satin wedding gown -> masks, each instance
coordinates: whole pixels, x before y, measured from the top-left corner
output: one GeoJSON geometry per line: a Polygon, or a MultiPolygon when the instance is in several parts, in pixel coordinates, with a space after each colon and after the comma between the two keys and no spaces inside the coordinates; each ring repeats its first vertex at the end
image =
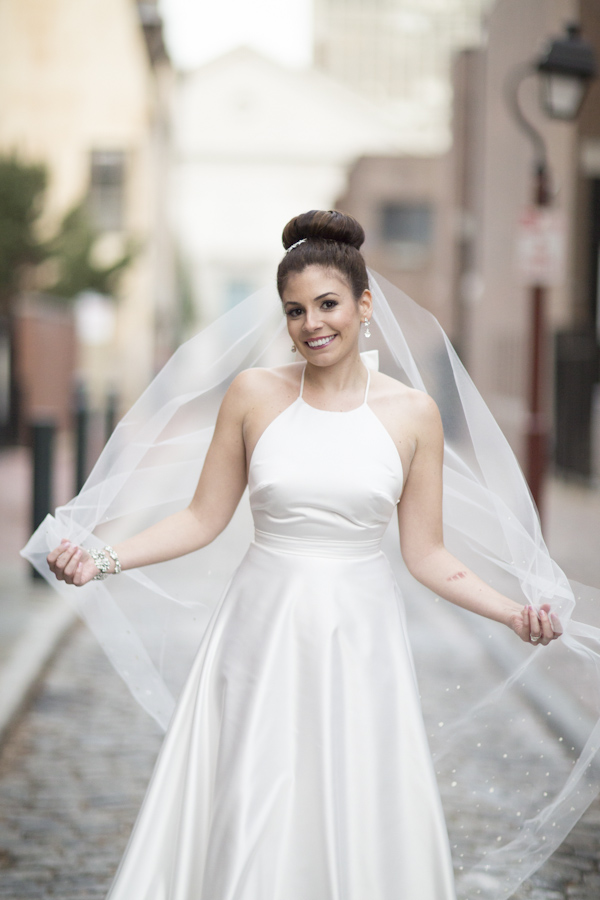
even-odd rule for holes
{"type": "Polygon", "coordinates": [[[368,404],[368,381],[363,404],[348,412],[322,411],[307,404],[301,395],[269,425],[256,444],[249,470],[249,495],[256,531],[254,540],[214,612],[168,730],[138,819],[108,900],[455,900],[448,836],[423,722],[399,589],[379,544],[402,493],[404,471],[394,441],[368,404]]]}

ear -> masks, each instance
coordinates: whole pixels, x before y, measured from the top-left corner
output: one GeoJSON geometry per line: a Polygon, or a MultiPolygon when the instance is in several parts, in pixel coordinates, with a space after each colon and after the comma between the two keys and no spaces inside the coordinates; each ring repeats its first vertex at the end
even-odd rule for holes
{"type": "Polygon", "coordinates": [[[372,301],[372,295],[369,290],[365,290],[359,299],[358,304],[361,317],[361,320],[370,319],[372,315],[372,310],[373,306],[372,301]]]}

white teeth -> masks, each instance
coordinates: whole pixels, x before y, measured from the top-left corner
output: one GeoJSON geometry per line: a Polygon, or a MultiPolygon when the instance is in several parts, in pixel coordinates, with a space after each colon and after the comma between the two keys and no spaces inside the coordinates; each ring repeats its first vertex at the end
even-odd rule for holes
{"type": "Polygon", "coordinates": [[[321,346],[332,341],[335,336],[330,336],[323,338],[312,341],[307,341],[308,346],[312,348],[316,347],[321,346]]]}

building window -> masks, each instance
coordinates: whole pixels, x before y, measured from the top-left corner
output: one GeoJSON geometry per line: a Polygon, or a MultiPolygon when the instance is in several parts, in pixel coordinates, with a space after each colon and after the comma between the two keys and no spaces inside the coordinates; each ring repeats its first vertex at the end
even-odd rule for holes
{"type": "Polygon", "coordinates": [[[433,234],[433,210],[431,205],[427,203],[390,203],[383,206],[381,210],[381,236],[383,241],[393,253],[396,260],[401,268],[417,268],[423,265],[428,259],[431,251],[433,234]]]}
{"type": "Polygon", "coordinates": [[[123,229],[124,209],[125,154],[121,151],[92,151],[89,202],[90,213],[94,226],[100,231],[119,231],[123,229]]]}

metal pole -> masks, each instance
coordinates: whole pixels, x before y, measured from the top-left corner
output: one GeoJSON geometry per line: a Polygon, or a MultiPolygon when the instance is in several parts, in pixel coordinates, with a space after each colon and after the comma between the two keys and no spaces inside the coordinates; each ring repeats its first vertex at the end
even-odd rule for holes
{"type": "MultiPolygon", "coordinates": [[[[527,449],[526,472],[527,480],[541,519],[543,512],[543,492],[547,463],[548,437],[549,431],[545,409],[546,321],[546,307],[547,289],[541,285],[536,285],[531,288],[530,354],[529,406],[526,439],[527,449]]],[[[534,180],[534,203],[539,207],[550,206],[550,195],[548,181],[548,169],[544,160],[536,164],[534,180]]]]}
{"type": "MultiPolygon", "coordinates": [[[[54,420],[38,420],[32,424],[32,448],[33,480],[32,503],[32,531],[36,529],[52,509],[52,482],[54,447],[54,442],[56,427],[54,420]]],[[[34,579],[43,577],[32,567],[32,575],[34,579]]]]}
{"type": "Polygon", "coordinates": [[[106,400],[105,427],[105,442],[107,442],[111,436],[115,428],[117,417],[117,394],[115,390],[109,390],[106,400]]]}
{"type": "MultiPolygon", "coordinates": [[[[525,430],[526,448],[525,475],[541,520],[548,439],[548,428],[544,406],[546,323],[545,325],[546,287],[540,284],[532,287],[530,297],[529,379],[527,424],[525,430]]],[[[512,70],[505,85],[506,99],[510,110],[518,126],[529,139],[533,147],[535,163],[533,193],[533,202],[537,208],[550,205],[549,176],[546,145],[542,134],[525,116],[520,106],[519,89],[524,79],[536,71],[532,63],[526,63],[512,70]]]]}
{"type": "Polygon", "coordinates": [[[87,477],[87,459],[89,416],[86,393],[84,387],[80,385],[76,388],[75,396],[75,494],[79,493],[87,477]]]}

